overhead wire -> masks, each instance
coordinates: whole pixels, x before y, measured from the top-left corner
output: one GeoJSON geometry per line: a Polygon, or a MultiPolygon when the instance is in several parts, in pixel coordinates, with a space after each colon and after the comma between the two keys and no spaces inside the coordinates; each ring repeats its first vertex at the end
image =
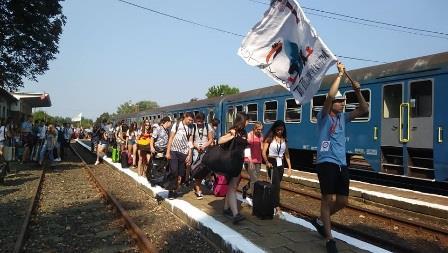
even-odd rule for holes
{"type": "MultiPolygon", "coordinates": [[[[407,30],[413,30],[413,31],[429,33],[441,35],[448,36],[448,33],[417,28],[406,26],[394,24],[382,21],[369,19],[358,17],[348,15],[314,8],[303,6],[301,6],[302,9],[312,11],[328,14],[332,15],[351,19],[366,22],[372,23],[399,28],[407,30]]],[[[248,1],[265,5],[270,5],[270,4],[262,1],[256,0],[248,0],[248,1]]],[[[433,36],[425,34],[417,33],[411,33],[414,34],[428,36],[445,39],[448,39],[448,38],[440,36],[433,36]]],[[[353,23],[366,25],[365,24],[365,23],[356,22],[352,21],[353,23]]],[[[381,26],[376,26],[385,29],[391,29],[386,27],[381,26]]],[[[392,31],[397,31],[406,32],[406,31],[396,29],[392,31]]],[[[350,22],[349,20],[337,19],[340,20],[350,22]]],[[[313,15],[318,15],[316,14],[310,14],[313,15]]],[[[329,16],[324,16],[327,17],[329,16]]]]}
{"type": "MultiPolygon", "coordinates": [[[[187,23],[212,30],[228,34],[235,36],[244,38],[245,36],[244,35],[233,32],[212,26],[202,24],[194,21],[179,17],[169,14],[150,8],[139,5],[125,0],[116,0],[118,1],[147,11],[170,18],[183,22],[187,23]]],[[[334,54],[339,58],[342,58],[361,61],[379,63],[386,63],[386,62],[375,60],[356,57],[346,56],[342,55],[338,55],[334,54]]]]}

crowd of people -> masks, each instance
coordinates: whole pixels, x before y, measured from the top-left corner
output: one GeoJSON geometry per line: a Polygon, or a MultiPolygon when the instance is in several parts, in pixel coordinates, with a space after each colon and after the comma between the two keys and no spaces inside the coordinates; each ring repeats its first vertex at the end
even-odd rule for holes
{"type": "MultiPolygon", "coordinates": [[[[182,185],[191,183],[197,199],[203,199],[201,182],[213,181],[213,168],[208,168],[205,173],[196,171],[201,160],[211,147],[218,145],[239,151],[239,156],[234,153],[234,157],[241,157],[241,165],[233,169],[231,174],[224,175],[226,179],[227,189],[225,193],[223,214],[232,219],[235,225],[246,218],[240,214],[236,193],[240,180],[241,171],[245,169],[250,177],[250,182],[243,188],[246,195],[254,195],[254,184],[259,180],[261,167],[265,163],[272,190],[272,203],[275,215],[282,215],[280,207],[280,186],[285,170],[290,177],[292,171],[289,153],[286,126],[282,120],[275,121],[265,135],[263,135],[263,124],[259,122],[253,122],[251,131],[247,132],[248,116],[244,113],[238,113],[235,118],[229,130],[221,136],[217,136],[216,131],[220,120],[214,119],[210,122],[205,122],[205,115],[201,112],[194,114],[186,112],[181,120],[173,121],[169,117],[165,117],[157,124],[151,125],[149,121],[143,121],[139,127],[134,121],[128,127],[123,120],[116,127],[109,123],[94,127],[92,141],[92,150],[96,150],[97,156],[96,164],[100,163],[102,158],[107,152],[109,144],[121,150],[126,150],[133,167],[135,167],[140,176],[151,175],[151,160],[162,157],[168,161],[168,169],[174,179],[168,195],[170,199],[176,198],[181,191],[182,185]]],[[[331,233],[331,227],[330,216],[342,209],[348,202],[349,177],[346,160],[345,137],[345,127],[351,120],[368,112],[368,106],[360,91],[360,84],[353,80],[352,85],[360,105],[357,109],[349,113],[344,113],[345,97],[338,91],[341,78],[344,73],[344,65],[339,62],[338,67],[339,74],[332,84],[322,109],[317,116],[318,146],[317,152],[316,169],[321,187],[321,215],[312,221],[317,230],[326,240],[326,244],[328,252],[337,252],[336,244],[331,233]]]]}
{"type": "Polygon", "coordinates": [[[1,120],[0,133],[0,155],[4,161],[18,161],[22,163],[35,162],[41,165],[47,156],[51,163],[59,162],[63,159],[71,139],[74,137],[76,130],[77,135],[82,132],[80,129],[75,129],[68,123],[59,124],[58,122],[52,123],[48,123],[41,120],[37,120],[33,121],[33,117],[30,115],[19,124],[15,122],[13,118],[9,118],[5,121],[1,120]]]}

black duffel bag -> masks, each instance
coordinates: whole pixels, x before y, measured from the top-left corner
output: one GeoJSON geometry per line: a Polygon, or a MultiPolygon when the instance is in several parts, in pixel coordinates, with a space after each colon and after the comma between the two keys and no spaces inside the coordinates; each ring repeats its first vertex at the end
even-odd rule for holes
{"type": "Polygon", "coordinates": [[[203,154],[198,154],[198,156],[196,160],[194,161],[193,162],[191,166],[191,176],[196,179],[203,179],[211,172],[209,168],[202,162],[202,160],[205,155],[205,153],[201,153],[203,154]]]}
{"type": "Polygon", "coordinates": [[[202,163],[212,171],[216,173],[223,174],[230,177],[234,177],[238,176],[241,172],[244,161],[244,155],[243,150],[237,149],[235,143],[237,138],[233,138],[228,146],[227,143],[221,145],[217,145],[209,148],[202,159],[202,163]]]}

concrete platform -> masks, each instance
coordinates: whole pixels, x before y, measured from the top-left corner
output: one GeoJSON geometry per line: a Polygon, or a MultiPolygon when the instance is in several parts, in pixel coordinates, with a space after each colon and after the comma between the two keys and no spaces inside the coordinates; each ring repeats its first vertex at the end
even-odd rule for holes
{"type": "MultiPolygon", "coordinates": [[[[222,215],[223,205],[223,199],[210,195],[205,195],[203,200],[197,200],[192,191],[174,200],[168,200],[167,197],[168,192],[159,186],[151,187],[146,178],[138,176],[134,170],[130,169],[122,169],[120,164],[111,162],[111,159],[106,158],[105,161],[118,170],[129,176],[139,183],[156,197],[163,201],[161,203],[189,225],[205,234],[209,239],[222,248],[229,252],[326,252],[325,242],[318,234],[310,223],[286,213],[280,218],[277,217],[272,220],[261,220],[251,215],[251,207],[247,206],[241,209],[241,213],[247,218],[238,225],[233,225],[230,219],[222,215]]],[[[332,232],[337,240],[337,245],[340,252],[389,252],[385,250],[375,246],[341,234],[334,231],[332,232]]],[[[80,142],[84,146],[88,148],[88,146],[80,142]]]]}

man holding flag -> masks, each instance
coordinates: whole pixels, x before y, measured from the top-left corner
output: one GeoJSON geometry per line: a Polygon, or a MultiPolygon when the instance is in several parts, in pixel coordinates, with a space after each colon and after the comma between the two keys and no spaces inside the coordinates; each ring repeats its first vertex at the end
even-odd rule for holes
{"type": "Polygon", "coordinates": [[[318,139],[316,169],[320,185],[321,195],[321,213],[320,217],[313,220],[312,223],[320,234],[327,240],[326,244],[328,252],[337,252],[336,245],[331,233],[331,221],[330,216],[334,214],[346,206],[348,202],[349,188],[349,175],[346,158],[346,136],[345,127],[351,120],[369,112],[369,107],[361,93],[359,83],[351,79],[345,71],[345,66],[341,63],[337,64],[339,74],[336,77],[329,90],[322,109],[317,115],[318,139]],[[338,91],[341,78],[345,73],[351,82],[359,103],[359,107],[350,113],[343,112],[346,98],[338,91]]]}
{"type": "MultiPolygon", "coordinates": [[[[278,83],[291,92],[298,104],[308,103],[318,91],[322,80],[326,72],[336,61],[335,55],[329,50],[305,16],[303,11],[295,0],[271,0],[270,8],[266,11],[263,19],[252,28],[243,41],[238,53],[248,64],[259,68],[278,83]]],[[[348,203],[349,179],[346,157],[346,148],[345,125],[353,119],[367,113],[369,108],[361,93],[359,83],[351,79],[345,71],[345,67],[342,63],[338,63],[338,74],[329,91],[322,110],[317,116],[318,136],[317,163],[316,167],[321,189],[321,216],[311,222],[326,240],[327,252],[337,252],[336,243],[331,234],[331,221],[330,216],[343,208],[348,203]],[[351,82],[359,103],[359,108],[349,113],[344,113],[345,99],[338,90],[341,79],[345,73],[351,82]]]]}

